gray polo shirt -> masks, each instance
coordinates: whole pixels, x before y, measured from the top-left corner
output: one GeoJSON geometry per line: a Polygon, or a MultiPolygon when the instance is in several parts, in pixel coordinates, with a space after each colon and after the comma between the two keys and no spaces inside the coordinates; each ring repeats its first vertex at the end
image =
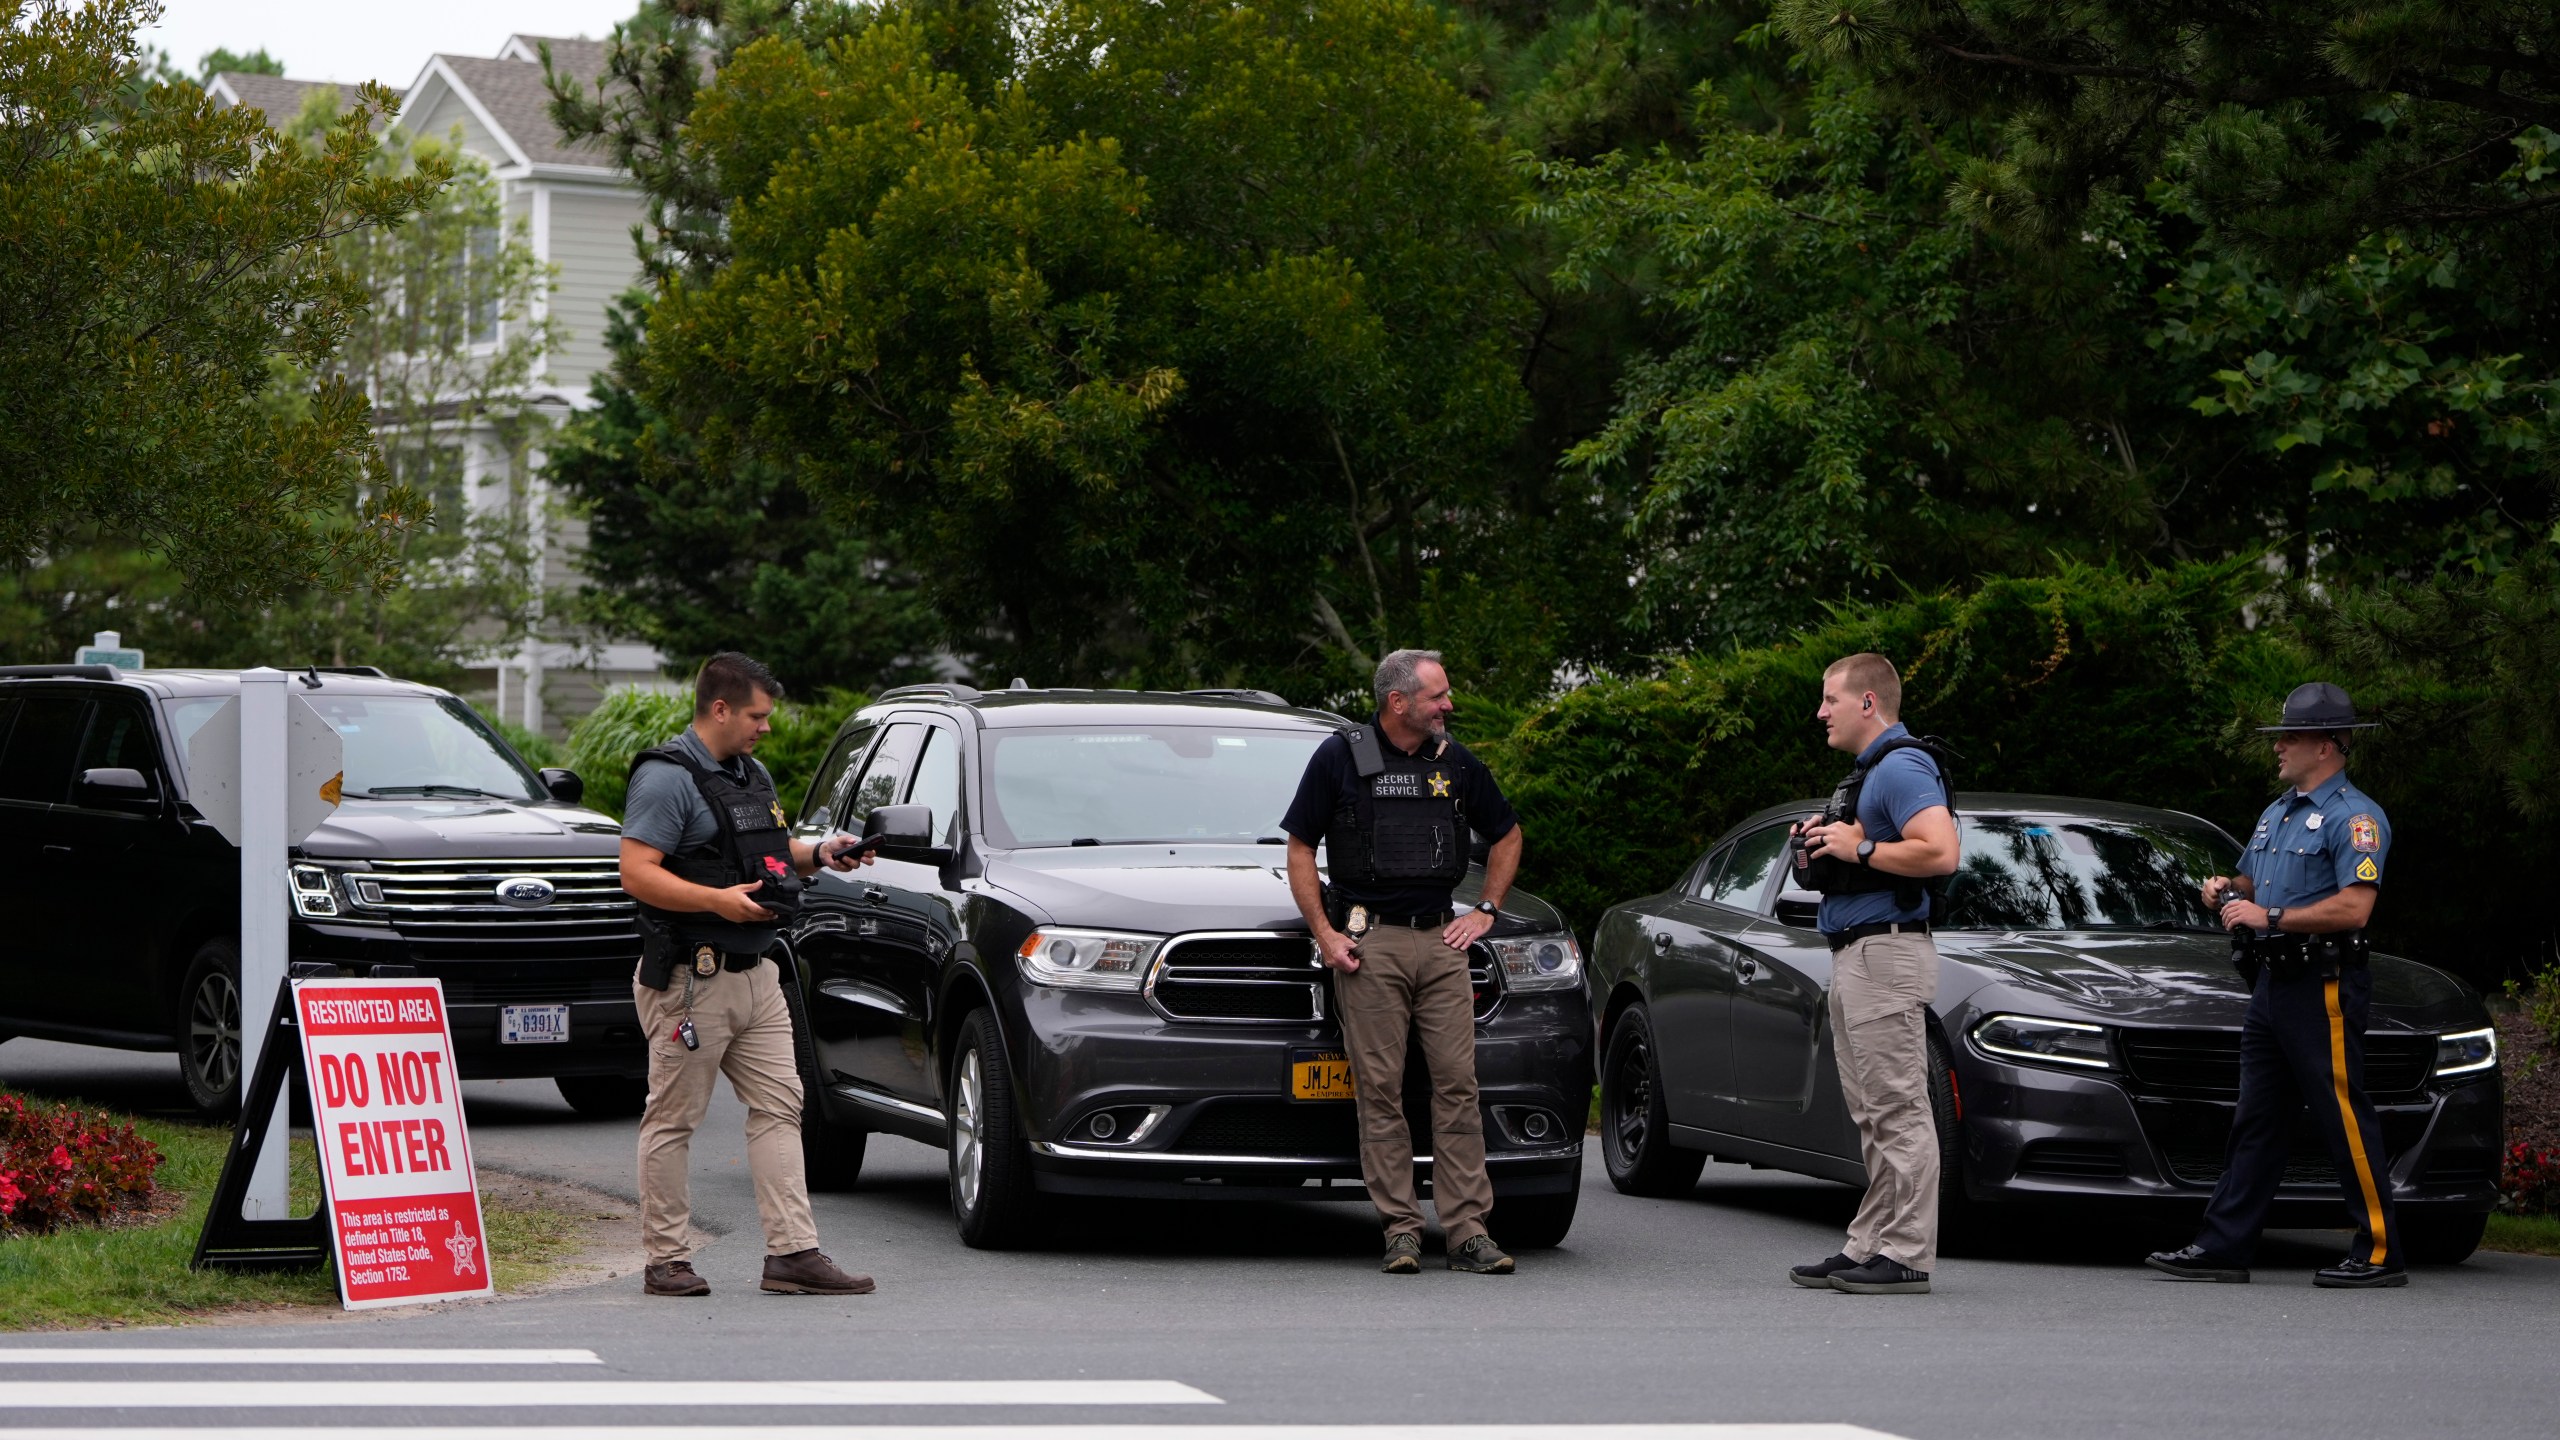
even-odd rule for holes
{"type": "MultiPolygon", "coordinates": [[[[632,775],[627,793],[622,829],[623,835],[670,856],[699,845],[717,842],[719,823],[688,771],[676,765],[655,761],[642,766],[632,775]]],[[[699,764],[725,769],[731,776],[745,780],[750,765],[771,784],[771,776],[753,756],[735,757],[724,765],[716,761],[697,733],[688,726],[674,741],[699,764]]],[[[760,932],[758,950],[770,944],[779,927],[768,927],[760,932]]]]}

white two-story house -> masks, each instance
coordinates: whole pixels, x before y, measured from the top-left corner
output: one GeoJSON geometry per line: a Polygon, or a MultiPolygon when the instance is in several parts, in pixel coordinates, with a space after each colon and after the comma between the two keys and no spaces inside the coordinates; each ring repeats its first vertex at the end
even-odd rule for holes
{"type": "MultiPolygon", "coordinates": [[[[596,147],[568,145],[550,120],[540,47],[548,44],[555,67],[588,82],[603,71],[605,45],[600,40],[510,35],[492,57],[435,54],[403,92],[397,122],[414,136],[459,137],[461,147],[487,164],[499,187],[508,224],[554,272],[541,306],[563,335],[543,357],[518,404],[562,416],[590,405],[589,380],[609,362],[604,327],[609,304],[641,278],[631,235],[645,205],[632,181],[596,147]]],[[[614,683],[659,681],[661,656],[638,641],[538,638],[504,653],[479,656],[467,683],[493,715],[532,730],[558,734],[614,683]]],[[[546,587],[574,586],[576,561],[585,544],[584,521],[559,515],[542,490],[539,450],[519,468],[491,428],[459,434],[465,493],[475,505],[528,502],[547,524],[540,548],[546,587]]],[[[207,85],[218,103],[255,105],[278,127],[297,114],[312,88],[326,86],[351,103],[355,87],[258,75],[222,74],[207,85]]]]}

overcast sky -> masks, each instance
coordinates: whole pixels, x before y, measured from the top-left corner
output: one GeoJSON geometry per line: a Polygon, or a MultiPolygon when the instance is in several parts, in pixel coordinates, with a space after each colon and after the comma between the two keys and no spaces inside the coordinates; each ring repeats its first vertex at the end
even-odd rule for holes
{"type": "Polygon", "coordinates": [[[347,82],[377,80],[397,88],[412,83],[432,53],[491,56],[510,34],[604,38],[638,7],[634,0],[279,0],[165,0],[162,20],[139,35],[142,43],[168,52],[178,69],[193,75],[203,54],[220,46],[243,54],[263,48],[295,78],[347,82]]]}

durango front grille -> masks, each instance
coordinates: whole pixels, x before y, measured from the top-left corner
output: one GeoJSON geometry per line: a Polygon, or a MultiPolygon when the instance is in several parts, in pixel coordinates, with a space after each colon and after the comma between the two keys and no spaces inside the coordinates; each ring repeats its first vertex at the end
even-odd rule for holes
{"type": "MultiPolygon", "coordinates": [[[[2160,1093],[2231,1099],[2239,1094],[2240,1038],[2238,1031],[2129,1029],[2120,1033],[2130,1073],[2140,1087],[2160,1093]]],[[[2365,1038],[2365,1079],[2367,1093],[2377,1098],[2412,1095],[2422,1090],[2432,1071],[2437,1042],[2430,1035],[2368,1034],[2365,1038]]]]}
{"type": "MultiPolygon", "coordinates": [[[[1170,938],[1151,969],[1145,992],[1161,1014],[1172,1020],[1223,1023],[1311,1024],[1326,1021],[1332,1002],[1330,974],[1314,964],[1312,941],[1304,932],[1208,932],[1170,938]]],[[[1469,953],[1469,971],[1475,1019],[1487,1019],[1501,998],[1497,970],[1481,945],[1469,953]]]]}
{"type": "Polygon", "coordinates": [[[442,975],[441,962],[591,962],[574,968],[601,983],[600,963],[627,967],[637,961],[636,907],[619,886],[617,860],[611,856],[550,859],[378,860],[346,876],[359,915],[390,920],[422,968],[442,975]],[[511,905],[498,898],[501,886],[536,880],[551,886],[551,899],[539,905],[511,905]]]}

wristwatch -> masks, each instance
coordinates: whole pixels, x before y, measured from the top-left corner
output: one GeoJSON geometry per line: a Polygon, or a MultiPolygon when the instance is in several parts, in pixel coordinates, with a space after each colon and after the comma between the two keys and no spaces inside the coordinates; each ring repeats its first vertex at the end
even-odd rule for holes
{"type": "Polygon", "coordinates": [[[2269,933],[2277,933],[2281,931],[2281,921],[2285,912],[2284,907],[2270,907],[2267,911],[2269,933]]]}
{"type": "Polygon", "coordinates": [[[1856,849],[1856,858],[1861,865],[1871,865],[1873,852],[1876,848],[1876,842],[1870,839],[1860,841],[1856,849]]]}
{"type": "Polygon", "coordinates": [[[1499,908],[1491,901],[1479,901],[1472,909],[1477,912],[1492,918],[1499,918],[1499,908]]]}

